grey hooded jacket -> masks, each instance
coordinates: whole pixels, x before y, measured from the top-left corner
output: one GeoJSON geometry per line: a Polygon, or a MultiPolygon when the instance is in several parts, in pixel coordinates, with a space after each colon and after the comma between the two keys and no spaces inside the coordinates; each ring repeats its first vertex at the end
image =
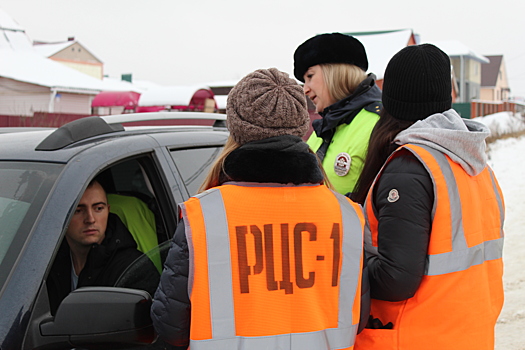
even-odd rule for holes
{"type": "MultiPolygon", "coordinates": [[[[433,185],[429,174],[423,165],[413,154],[406,150],[399,150],[384,167],[374,188],[373,202],[378,218],[378,255],[369,257],[367,261],[370,279],[371,297],[379,300],[398,301],[405,300],[413,296],[417,290],[424,274],[431,227],[431,214],[434,198],[433,185]],[[387,200],[392,189],[398,190],[399,198],[394,206],[387,200]]],[[[451,109],[442,113],[435,114],[417,122],[397,135],[394,142],[399,145],[412,144],[425,145],[446,154],[470,175],[478,175],[486,167],[485,139],[491,134],[484,124],[471,120],[462,119],[455,110],[451,109]]]]}

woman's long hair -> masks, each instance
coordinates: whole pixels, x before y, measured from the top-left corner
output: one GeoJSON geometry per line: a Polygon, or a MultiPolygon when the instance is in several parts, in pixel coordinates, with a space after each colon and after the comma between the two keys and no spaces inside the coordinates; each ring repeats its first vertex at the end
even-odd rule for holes
{"type": "Polygon", "coordinates": [[[362,81],[366,78],[366,73],[360,68],[354,65],[342,63],[332,63],[330,64],[321,64],[320,66],[323,73],[324,80],[327,90],[330,95],[336,102],[341,100],[346,97],[351,95],[362,81]]]}
{"type": "Polygon", "coordinates": [[[393,118],[384,108],[381,113],[380,118],[372,131],[369,143],[364,167],[356,185],[356,188],[352,195],[352,199],[358,203],[363,204],[370,188],[376,176],[385,162],[395,149],[400,146],[393,142],[398,133],[412,125],[415,121],[406,121],[393,118]]]}
{"type": "Polygon", "coordinates": [[[224,168],[224,163],[228,155],[232,152],[241,146],[229,136],[226,142],[222,151],[212,165],[208,174],[204,180],[197,193],[203,192],[210,188],[220,185],[223,181],[220,177],[224,177],[225,173],[224,168]]]}

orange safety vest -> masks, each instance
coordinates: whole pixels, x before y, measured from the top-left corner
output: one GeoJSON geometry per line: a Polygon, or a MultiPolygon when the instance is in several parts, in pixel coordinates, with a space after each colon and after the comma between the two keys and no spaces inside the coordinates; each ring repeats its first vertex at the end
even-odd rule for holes
{"type": "Polygon", "coordinates": [[[240,183],[230,182],[192,197],[181,206],[190,253],[189,293],[191,304],[190,346],[192,350],[225,349],[316,349],[353,349],[360,313],[364,220],[362,209],[347,198],[330,190],[324,185],[291,185],[240,183]]]}
{"type": "MultiPolygon", "coordinates": [[[[443,153],[421,145],[407,145],[400,147],[411,151],[422,163],[430,174],[434,187],[434,202],[428,256],[427,270],[415,295],[411,298],[398,302],[391,302],[371,299],[371,315],[384,323],[393,322],[393,329],[366,329],[357,336],[355,349],[408,350],[459,349],[494,350],[494,328],[503,304],[502,260],[504,208],[503,196],[492,171],[488,166],[478,175],[470,176],[456,163],[443,153]]],[[[365,234],[365,248],[369,254],[378,254],[378,223],[372,203],[373,185],[365,203],[367,222],[365,234]]]]}

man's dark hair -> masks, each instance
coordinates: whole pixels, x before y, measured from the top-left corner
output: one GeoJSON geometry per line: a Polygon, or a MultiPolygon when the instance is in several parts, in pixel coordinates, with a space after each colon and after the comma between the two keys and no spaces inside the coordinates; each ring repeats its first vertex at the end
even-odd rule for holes
{"type": "Polygon", "coordinates": [[[95,177],[91,180],[86,188],[90,188],[97,183],[103,188],[104,192],[108,193],[103,183],[98,175],[95,177]]]}

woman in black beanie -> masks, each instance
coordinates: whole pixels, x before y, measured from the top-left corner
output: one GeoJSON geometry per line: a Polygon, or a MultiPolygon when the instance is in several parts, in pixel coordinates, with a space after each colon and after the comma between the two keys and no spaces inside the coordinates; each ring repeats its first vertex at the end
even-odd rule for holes
{"type": "Polygon", "coordinates": [[[490,133],[484,125],[475,121],[463,119],[451,107],[451,74],[449,57],[434,45],[424,44],[404,48],[391,59],[385,71],[383,90],[383,112],[372,133],[365,165],[354,196],[359,201],[363,201],[369,230],[365,235],[365,248],[371,288],[372,308],[368,326],[357,338],[355,350],[396,349],[468,349],[485,350],[494,349],[494,327],[503,303],[502,264],[504,203],[496,178],[487,163],[484,140],[490,133]]]}
{"type": "Polygon", "coordinates": [[[379,117],[381,92],[375,83],[375,75],[365,73],[368,69],[368,61],[364,46],[354,37],[338,33],[328,33],[315,36],[307,40],[297,48],[294,54],[294,76],[304,83],[303,91],[311,99],[322,119],[314,120],[312,125],[314,130],[307,142],[320,159],[331,183],[340,194],[352,193],[363,166],[370,134],[379,117]]]}

